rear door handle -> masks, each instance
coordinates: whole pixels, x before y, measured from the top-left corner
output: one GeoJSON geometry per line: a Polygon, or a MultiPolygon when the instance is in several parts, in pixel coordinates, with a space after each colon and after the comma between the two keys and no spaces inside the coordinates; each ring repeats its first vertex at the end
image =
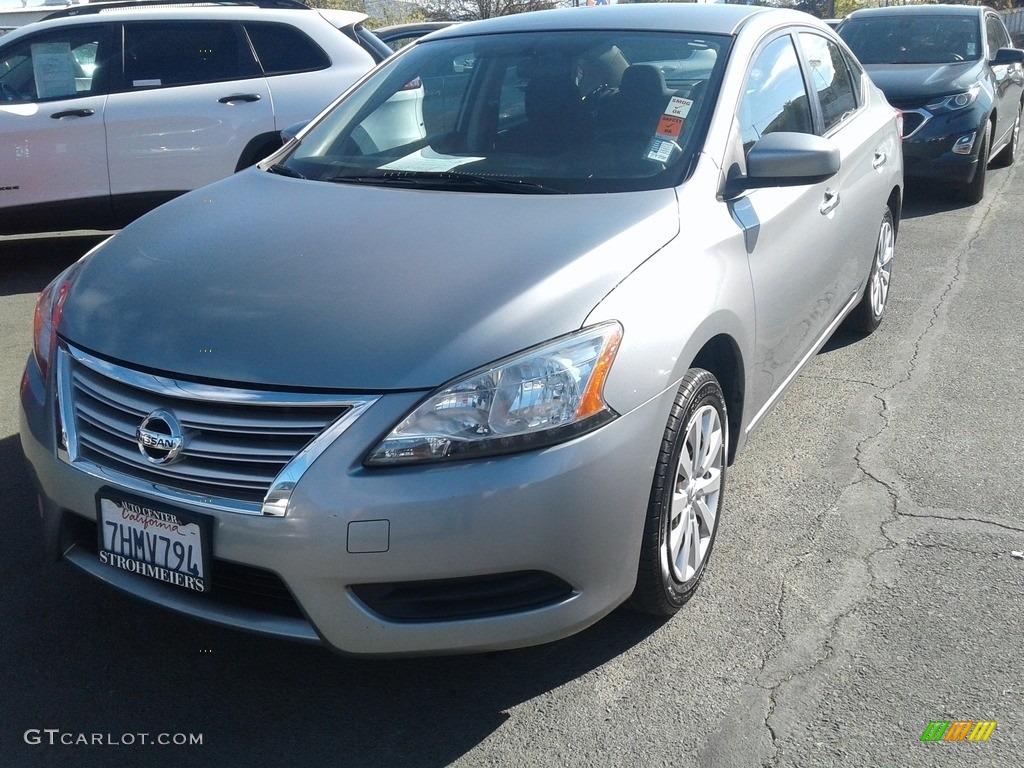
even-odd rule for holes
{"type": "Polygon", "coordinates": [[[839,192],[831,189],[826,189],[824,199],[819,209],[821,214],[826,215],[832,212],[840,203],[840,197],[839,192]]]}
{"type": "Polygon", "coordinates": [[[884,165],[887,161],[887,156],[885,152],[879,151],[875,151],[872,163],[872,168],[877,170],[884,165]]]}
{"type": "Polygon", "coordinates": [[[51,114],[51,119],[61,119],[67,117],[87,117],[94,114],[94,110],[85,108],[81,109],[74,109],[62,111],[51,114]]]}
{"type": "Polygon", "coordinates": [[[260,101],[261,97],[260,94],[254,93],[249,93],[247,94],[236,94],[229,96],[222,97],[218,101],[223,104],[228,104],[239,101],[250,102],[260,101]]]}

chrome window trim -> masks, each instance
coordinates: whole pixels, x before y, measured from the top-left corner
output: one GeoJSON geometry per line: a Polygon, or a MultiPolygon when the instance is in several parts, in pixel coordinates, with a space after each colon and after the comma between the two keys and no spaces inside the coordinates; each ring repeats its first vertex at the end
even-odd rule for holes
{"type": "Polygon", "coordinates": [[[135,371],[99,358],[62,341],[57,350],[57,411],[59,415],[57,456],[60,460],[104,482],[108,482],[135,492],[169,501],[234,513],[280,517],[286,516],[291,495],[298,482],[312,464],[362,413],[379,399],[380,395],[353,395],[277,392],[199,384],[135,371]],[[262,504],[195,493],[143,480],[80,457],[78,451],[78,437],[74,419],[71,374],[72,361],[118,382],[167,397],[233,405],[246,404],[277,406],[344,407],[349,410],[329,425],[286,464],[272,482],[262,504]]]}

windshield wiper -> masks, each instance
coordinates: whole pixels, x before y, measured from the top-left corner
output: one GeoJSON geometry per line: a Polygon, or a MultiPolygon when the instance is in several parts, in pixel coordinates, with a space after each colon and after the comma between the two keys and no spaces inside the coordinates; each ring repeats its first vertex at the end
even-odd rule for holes
{"type": "Polygon", "coordinates": [[[292,178],[303,179],[307,179],[301,173],[281,164],[274,164],[267,169],[268,172],[278,175],[280,175],[292,178]]]}
{"type": "Polygon", "coordinates": [[[569,194],[564,191],[533,182],[492,177],[483,175],[451,171],[436,172],[430,171],[379,171],[346,175],[340,174],[325,180],[341,183],[358,183],[418,187],[444,188],[457,187],[525,194],[569,194]]]}

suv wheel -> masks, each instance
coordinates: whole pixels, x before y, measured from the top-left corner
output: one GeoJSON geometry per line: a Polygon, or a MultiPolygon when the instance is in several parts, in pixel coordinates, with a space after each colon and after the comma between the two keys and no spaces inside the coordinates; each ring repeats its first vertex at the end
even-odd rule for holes
{"type": "Polygon", "coordinates": [[[981,142],[978,155],[978,161],[973,179],[961,189],[961,196],[964,201],[971,204],[979,203],[984,198],[985,183],[989,158],[990,134],[990,126],[988,122],[978,129],[981,134],[981,142]]]}

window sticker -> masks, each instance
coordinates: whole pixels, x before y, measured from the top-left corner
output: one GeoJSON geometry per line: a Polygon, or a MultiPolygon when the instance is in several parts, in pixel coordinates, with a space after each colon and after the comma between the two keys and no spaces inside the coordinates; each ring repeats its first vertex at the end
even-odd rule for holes
{"type": "Polygon", "coordinates": [[[678,146],[674,141],[668,140],[663,140],[654,138],[649,146],[646,157],[651,160],[667,163],[672,159],[673,155],[680,151],[678,146]]]}
{"type": "Polygon", "coordinates": [[[967,43],[967,54],[972,57],[976,55],[976,46],[974,42],[967,43]]]}
{"type": "Polygon", "coordinates": [[[132,83],[133,87],[147,87],[162,86],[162,80],[158,78],[156,79],[141,79],[133,80],[132,83]]]}
{"type": "Polygon", "coordinates": [[[31,44],[32,63],[38,99],[75,96],[76,91],[74,61],[69,42],[31,44]]]}
{"type": "Polygon", "coordinates": [[[656,135],[648,147],[646,157],[657,162],[668,163],[681,152],[676,140],[679,138],[685,125],[685,120],[693,104],[692,100],[673,95],[659,120],[656,130],[656,135]]]}
{"type": "Polygon", "coordinates": [[[690,110],[693,104],[692,100],[677,96],[673,96],[670,100],[669,104],[665,111],[665,115],[683,119],[687,117],[690,110]]]}

